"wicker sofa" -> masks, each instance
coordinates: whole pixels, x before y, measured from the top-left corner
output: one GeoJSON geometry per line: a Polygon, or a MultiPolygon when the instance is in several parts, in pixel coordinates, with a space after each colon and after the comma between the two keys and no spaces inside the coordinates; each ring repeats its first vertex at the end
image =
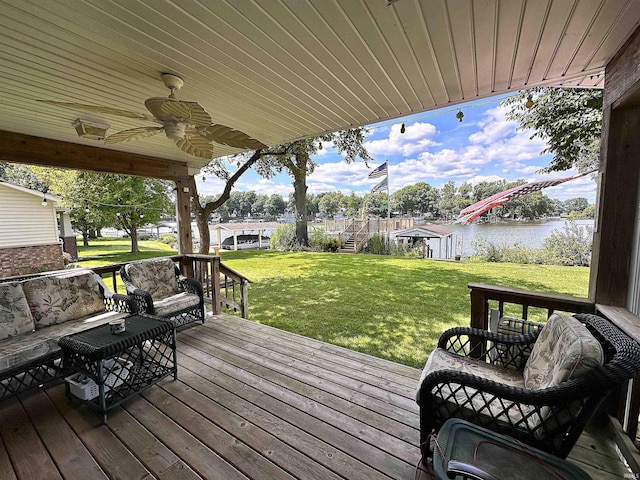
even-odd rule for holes
{"type": "Polygon", "coordinates": [[[161,317],[170,321],[178,328],[197,321],[204,323],[205,317],[203,287],[197,280],[183,276],[172,260],[166,257],[139,261],[129,263],[121,267],[120,274],[128,294],[133,297],[137,304],[140,312],[161,317]]]}
{"type": "Polygon", "coordinates": [[[62,376],[61,353],[58,343],[58,338],[137,312],[137,306],[129,296],[111,293],[99,276],[90,270],[67,270],[47,273],[23,279],[7,279],[0,281],[0,401],[62,376]]]}
{"type": "Polygon", "coordinates": [[[428,436],[438,431],[448,418],[461,418],[494,431],[509,435],[525,443],[563,458],[567,456],[584,428],[607,394],[635,375],[640,367],[640,346],[606,319],[592,314],[577,314],[573,316],[553,314],[543,328],[524,335],[506,335],[465,327],[456,327],[445,332],[439,339],[438,348],[430,355],[418,386],[416,400],[420,407],[421,446],[426,459],[430,456],[428,436]]]}

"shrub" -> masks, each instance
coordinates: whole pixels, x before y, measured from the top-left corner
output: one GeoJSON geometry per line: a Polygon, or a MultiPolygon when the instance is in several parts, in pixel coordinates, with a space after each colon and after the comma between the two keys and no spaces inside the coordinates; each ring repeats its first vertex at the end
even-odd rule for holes
{"type": "Polygon", "coordinates": [[[558,265],[577,266],[589,266],[590,264],[593,235],[593,228],[589,226],[580,227],[574,220],[567,220],[564,225],[563,231],[553,230],[552,234],[543,241],[542,255],[546,263],[558,265]]]}
{"type": "Polygon", "coordinates": [[[160,236],[159,241],[166,244],[170,244],[175,242],[178,240],[177,239],[176,235],[165,233],[160,236]]]}
{"type": "Polygon", "coordinates": [[[271,235],[270,246],[271,249],[281,251],[300,251],[304,248],[297,242],[296,235],[296,227],[295,223],[287,223],[279,226],[275,232],[271,235]]]}

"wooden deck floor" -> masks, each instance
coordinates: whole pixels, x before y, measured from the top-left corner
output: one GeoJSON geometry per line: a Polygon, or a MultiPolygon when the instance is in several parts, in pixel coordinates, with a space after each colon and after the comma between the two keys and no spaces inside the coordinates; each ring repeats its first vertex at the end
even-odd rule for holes
{"type": "MultiPolygon", "coordinates": [[[[83,407],[67,402],[62,383],[0,404],[0,479],[68,479],[91,480],[105,478],[140,479],[314,479],[339,480],[413,479],[419,458],[418,410],[414,400],[414,389],[420,374],[417,370],[229,316],[222,315],[178,334],[179,381],[166,380],[111,412],[107,425],[101,425],[97,415],[83,407]]],[[[605,440],[586,433],[571,454],[594,479],[622,478],[625,472],[605,440]]]]}

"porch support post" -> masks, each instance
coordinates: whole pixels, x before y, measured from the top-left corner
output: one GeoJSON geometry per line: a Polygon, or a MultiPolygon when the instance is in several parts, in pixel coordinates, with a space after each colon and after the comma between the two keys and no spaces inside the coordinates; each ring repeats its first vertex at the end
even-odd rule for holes
{"type": "Polygon", "coordinates": [[[638,199],[638,183],[640,179],[640,87],[640,29],[637,30],[606,67],[600,164],[600,187],[592,255],[589,297],[594,303],[625,307],[628,299],[630,267],[633,247],[634,228],[638,199]]]}
{"type": "Polygon", "coordinates": [[[192,193],[189,186],[188,178],[175,178],[176,192],[177,212],[176,212],[179,243],[179,254],[188,254],[193,253],[191,223],[190,200],[192,193]]]}

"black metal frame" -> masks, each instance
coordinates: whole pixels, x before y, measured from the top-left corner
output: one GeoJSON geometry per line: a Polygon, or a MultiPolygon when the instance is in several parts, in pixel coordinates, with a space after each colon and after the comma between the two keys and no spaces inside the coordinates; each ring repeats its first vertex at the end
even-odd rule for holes
{"type": "Polygon", "coordinates": [[[177,379],[176,331],[172,322],[164,319],[143,314],[138,314],[126,318],[127,331],[123,334],[110,334],[110,325],[102,325],[77,334],[62,337],[59,342],[62,352],[63,365],[66,372],[83,374],[94,381],[99,391],[95,398],[86,400],[75,397],[71,394],[69,383],[65,383],[68,398],[82,402],[101,414],[103,423],[107,422],[107,412],[170,375],[177,379]],[[128,362],[132,364],[126,369],[119,368],[128,362]]]}
{"type": "MultiPolygon", "coordinates": [[[[604,365],[595,369],[584,377],[570,380],[558,385],[538,390],[513,387],[460,371],[444,370],[429,373],[420,386],[420,439],[425,460],[432,454],[428,449],[428,436],[439,429],[448,418],[457,417],[515,438],[525,443],[560,457],[565,458],[604,398],[614,389],[633,376],[640,368],[640,346],[605,318],[591,314],[575,314],[575,318],[582,322],[602,345],[605,357],[604,365]],[[471,401],[474,397],[483,399],[486,405],[500,403],[503,410],[496,415],[486,407],[477,410],[471,401]],[[467,396],[465,400],[455,399],[455,394],[467,396]]],[[[523,335],[503,335],[473,328],[457,327],[445,332],[439,339],[438,347],[458,355],[473,357],[499,368],[515,368],[521,371],[525,363],[520,357],[529,350],[538,337],[539,333],[523,335]],[[509,346],[509,358],[495,347],[496,343],[509,346]]]]}
{"type": "MultiPolygon", "coordinates": [[[[59,348],[40,357],[19,365],[0,373],[0,402],[19,394],[65,376],[66,372],[62,365],[62,353],[59,348]]],[[[113,293],[104,289],[102,285],[98,284],[105,306],[105,311],[114,311],[128,313],[137,313],[137,306],[133,298],[126,295],[113,293]]],[[[44,327],[54,330],[55,326],[44,327]]]]}
{"type": "MultiPolygon", "coordinates": [[[[193,322],[200,321],[204,324],[205,318],[204,301],[204,297],[202,285],[195,279],[183,276],[177,266],[174,265],[175,274],[178,280],[179,291],[199,295],[199,303],[194,306],[167,314],[159,316],[159,317],[172,321],[177,329],[193,322]]],[[[120,268],[120,275],[125,286],[127,293],[132,296],[138,306],[140,312],[146,313],[150,315],[156,315],[154,305],[153,299],[150,293],[135,286],[131,281],[130,277],[126,271],[126,264],[120,268]]]]}

